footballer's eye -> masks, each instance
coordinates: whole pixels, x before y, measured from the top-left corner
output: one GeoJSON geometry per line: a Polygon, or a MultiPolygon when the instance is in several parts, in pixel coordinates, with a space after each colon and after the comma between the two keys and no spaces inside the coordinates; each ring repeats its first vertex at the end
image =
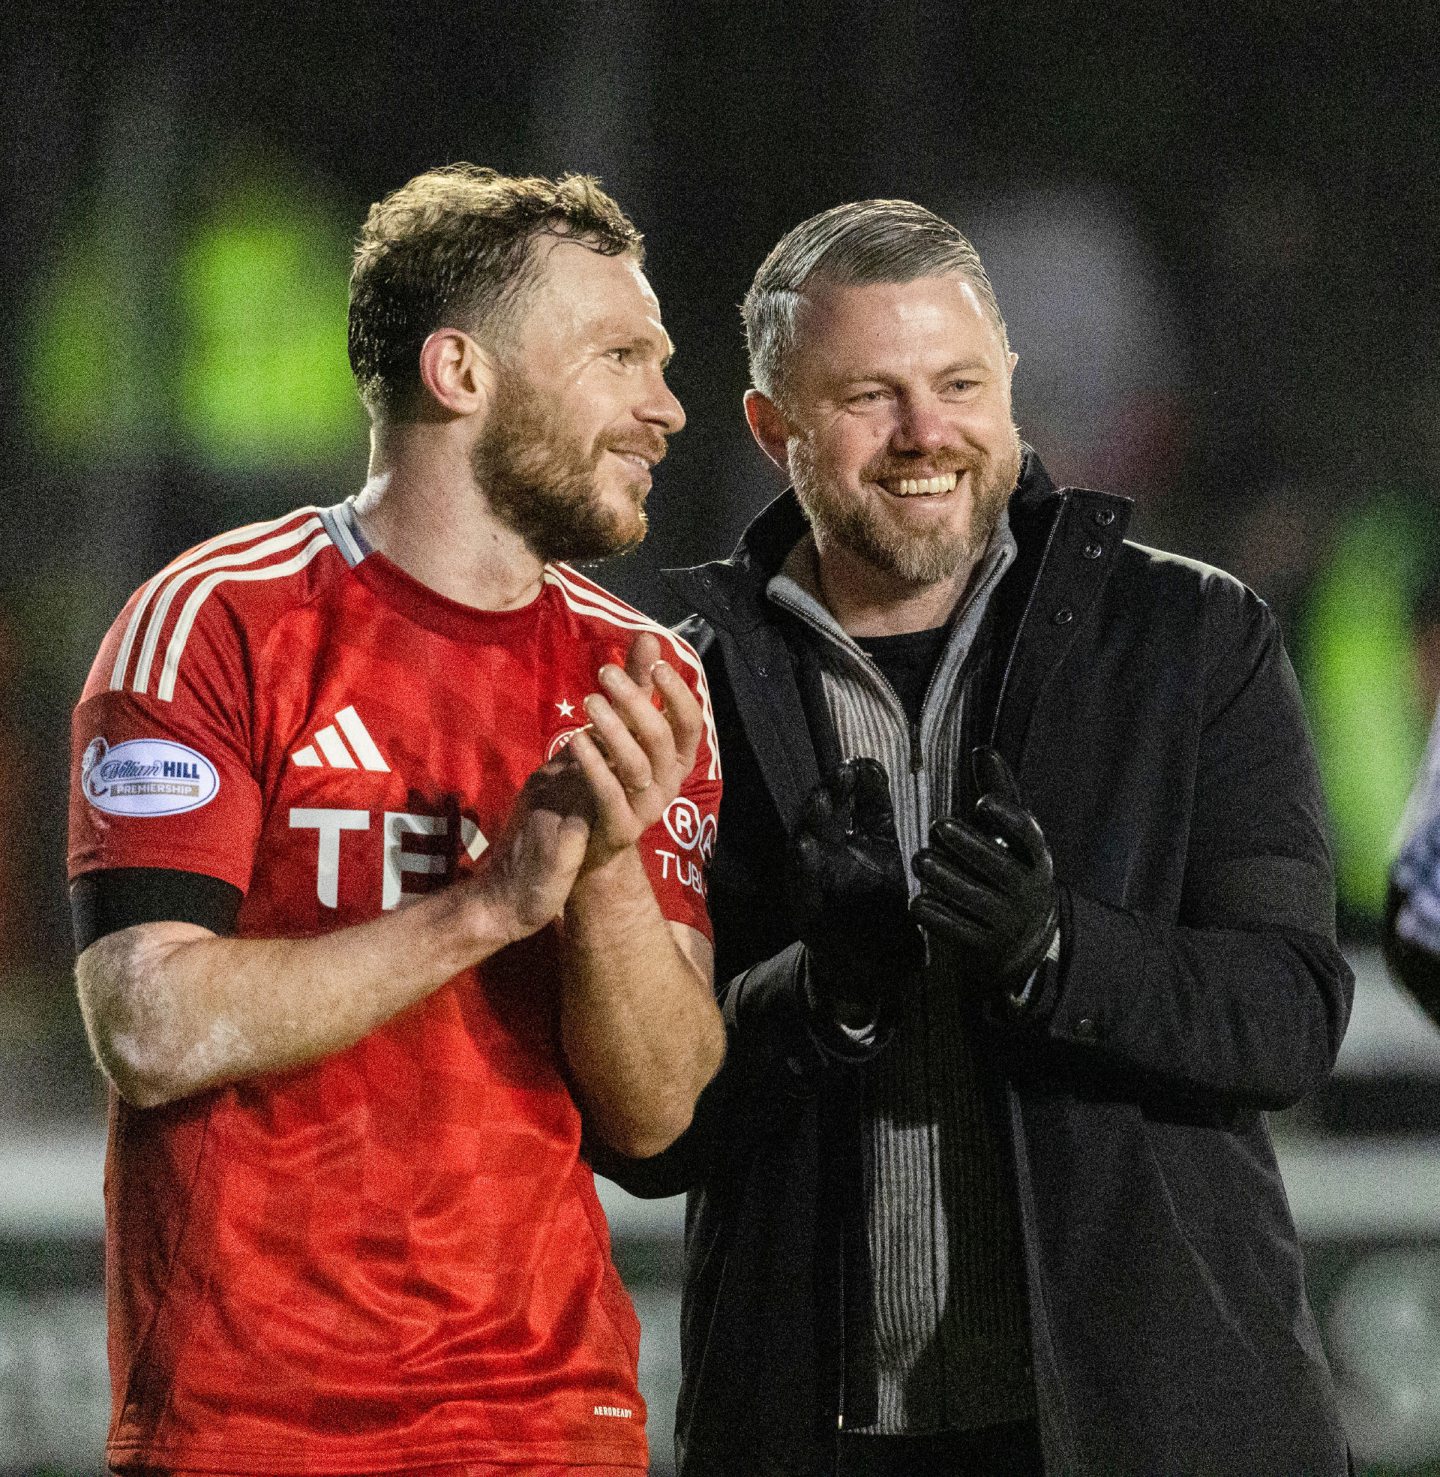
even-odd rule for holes
{"type": "Polygon", "coordinates": [[[634,359],[635,351],[631,345],[614,346],[607,351],[609,357],[619,364],[628,364],[634,359]]]}
{"type": "Polygon", "coordinates": [[[887,398],[887,392],[878,388],[874,388],[856,392],[850,398],[850,403],[861,406],[878,403],[887,398]]]}

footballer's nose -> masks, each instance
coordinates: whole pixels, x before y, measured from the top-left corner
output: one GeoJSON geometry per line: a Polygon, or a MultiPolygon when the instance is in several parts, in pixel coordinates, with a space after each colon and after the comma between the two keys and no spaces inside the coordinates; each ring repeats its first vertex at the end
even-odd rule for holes
{"type": "Polygon", "coordinates": [[[679,432],[686,424],[686,415],[682,405],[662,376],[657,374],[651,385],[644,404],[637,412],[639,418],[655,426],[668,436],[679,432]]]}

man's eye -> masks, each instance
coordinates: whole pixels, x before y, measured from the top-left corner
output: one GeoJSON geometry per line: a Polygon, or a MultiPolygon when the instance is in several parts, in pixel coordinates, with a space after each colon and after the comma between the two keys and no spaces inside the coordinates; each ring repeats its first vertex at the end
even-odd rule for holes
{"type": "Polygon", "coordinates": [[[967,379],[957,379],[950,382],[949,387],[952,391],[960,392],[964,392],[969,390],[975,386],[977,382],[967,379]]]}
{"type": "Polygon", "coordinates": [[[608,350],[609,355],[618,363],[623,364],[629,363],[634,356],[634,350],[628,346],[619,346],[608,350]]]}
{"type": "Polygon", "coordinates": [[[873,389],[859,392],[851,397],[851,403],[857,404],[876,403],[886,398],[886,392],[879,389],[873,389]]]}

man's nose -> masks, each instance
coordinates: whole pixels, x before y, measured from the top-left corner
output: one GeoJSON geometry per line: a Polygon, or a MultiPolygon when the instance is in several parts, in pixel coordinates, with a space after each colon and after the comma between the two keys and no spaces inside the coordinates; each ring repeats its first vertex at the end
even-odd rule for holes
{"type": "Polygon", "coordinates": [[[667,435],[673,435],[682,429],[686,422],[686,414],[678,399],[665,381],[663,375],[657,372],[653,377],[644,403],[637,411],[638,417],[657,426],[667,435]]]}
{"type": "Polygon", "coordinates": [[[892,442],[896,450],[917,453],[929,453],[945,446],[951,441],[951,433],[944,406],[936,397],[928,395],[906,395],[898,404],[899,416],[892,442]]]}

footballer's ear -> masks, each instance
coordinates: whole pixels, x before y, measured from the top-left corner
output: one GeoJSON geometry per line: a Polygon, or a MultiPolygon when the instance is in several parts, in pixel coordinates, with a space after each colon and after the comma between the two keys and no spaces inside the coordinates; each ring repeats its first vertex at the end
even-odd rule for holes
{"type": "Polygon", "coordinates": [[[747,422],[757,443],[771,461],[788,476],[790,472],[788,458],[789,428],[783,413],[776,402],[759,390],[752,388],[745,393],[744,406],[747,422]]]}
{"type": "Polygon", "coordinates": [[[492,398],[497,370],[493,356],[464,331],[454,328],[440,328],[431,333],[422,345],[419,356],[419,375],[424,388],[438,406],[456,416],[470,416],[487,411],[492,398]]]}

